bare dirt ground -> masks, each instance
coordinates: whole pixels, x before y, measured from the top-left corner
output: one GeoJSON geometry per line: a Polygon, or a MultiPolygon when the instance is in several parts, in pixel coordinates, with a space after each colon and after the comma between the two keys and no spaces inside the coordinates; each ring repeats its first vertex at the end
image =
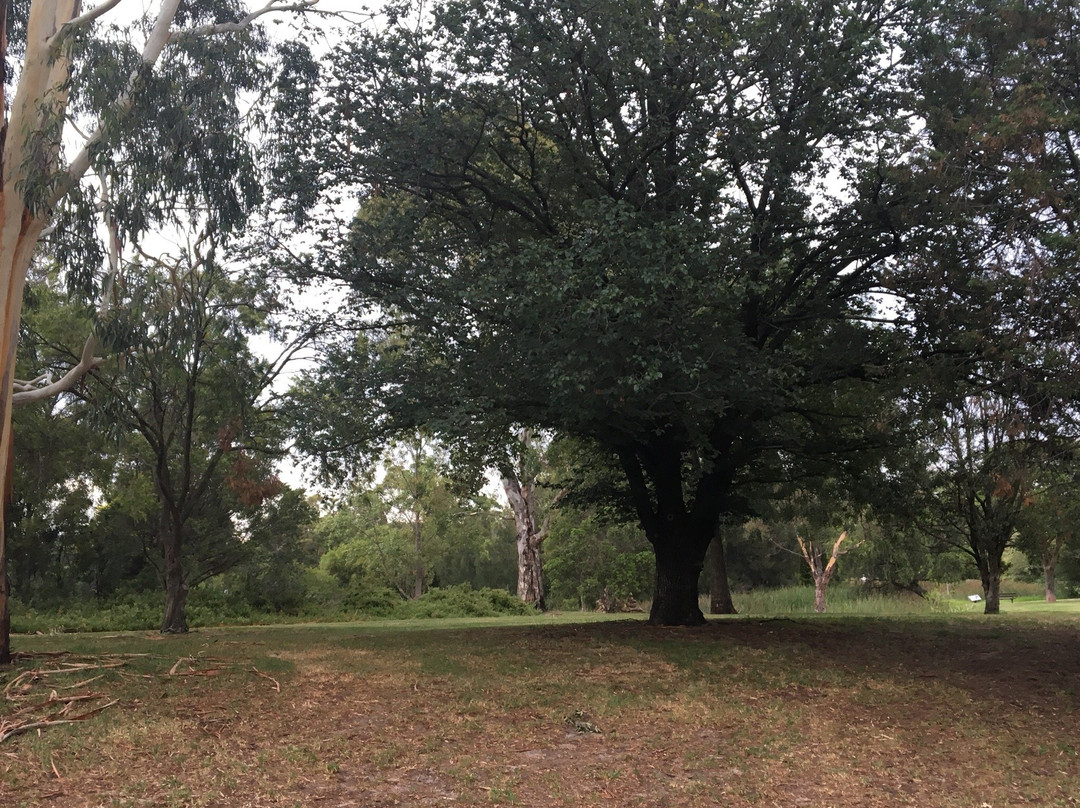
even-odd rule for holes
{"type": "MultiPolygon", "coordinates": [[[[0,806],[228,806],[233,808],[496,805],[549,806],[932,806],[975,808],[1080,805],[1080,698],[1080,624],[1001,620],[725,620],[700,629],[657,629],[636,622],[400,632],[359,628],[206,630],[177,643],[142,635],[87,640],[99,656],[25,656],[0,677],[0,688],[23,676],[0,709],[9,726],[27,704],[84,692],[119,701],[86,721],[23,732],[0,744],[0,806]],[[74,674],[45,673],[64,663],[123,660],[122,665],[74,674]]],[[[62,637],[40,643],[62,649],[62,637]]]]}

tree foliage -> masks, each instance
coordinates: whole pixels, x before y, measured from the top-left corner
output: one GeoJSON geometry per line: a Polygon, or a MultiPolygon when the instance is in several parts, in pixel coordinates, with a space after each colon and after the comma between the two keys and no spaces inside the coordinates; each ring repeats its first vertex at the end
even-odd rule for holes
{"type": "Polygon", "coordinates": [[[900,366],[900,331],[877,328],[870,295],[887,284],[887,259],[899,250],[912,205],[897,183],[905,162],[904,95],[891,54],[902,29],[904,5],[888,3],[797,2],[706,5],[680,2],[571,4],[451,1],[413,19],[404,7],[385,31],[363,34],[340,50],[334,63],[336,88],[328,110],[327,155],[336,173],[367,189],[336,270],[363,303],[378,302],[385,331],[358,356],[352,344],[329,364],[326,376],[351,399],[376,409],[364,422],[376,430],[420,422],[438,431],[482,441],[517,422],[595,441],[617,460],[658,561],[654,621],[698,623],[697,575],[721,514],[738,510],[735,481],[768,458],[782,473],[814,456],[839,466],[888,433],[887,421],[869,418],[860,389],[900,366]]]}
{"type": "MultiPolygon", "coordinates": [[[[38,243],[49,231],[60,234],[55,247],[75,283],[87,289],[100,257],[91,221],[98,192],[80,185],[91,169],[101,180],[105,225],[115,232],[136,235],[154,223],[173,219],[178,206],[227,230],[239,224],[255,195],[250,176],[250,149],[237,125],[239,107],[235,85],[254,87],[254,73],[246,67],[257,62],[258,46],[251,27],[260,16],[277,11],[307,9],[317,0],[272,0],[259,10],[248,14],[236,0],[209,0],[182,4],[179,0],[161,0],[155,13],[124,29],[112,26],[102,35],[101,18],[117,4],[104,2],[83,12],[79,0],[28,0],[4,4],[0,12],[0,92],[4,114],[0,129],[3,175],[0,185],[0,287],[4,290],[0,337],[0,487],[6,505],[11,482],[9,471],[13,448],[11,426],[18,330],[26,278],[38,243]]],[[[0,662],[10,656],[4,533],[0,533],[0,662]]],[[[69,388],[74,378],[20,394],[36,397],[69,388]]]]}
{"type": "Polygon", "coordinates": [[[233,278],[220,263],[212,243],[195,245],[194,253],[172,260],[163,259],[140,268],[139,285],[116,290],[122,301],[102,327],[117,360],[94,376],[99,385],[94,399],[103,425],[124,442],[137,435],[126,465],[118,465],[114,484],[125,485],[124,477],[149,480],[156,502],[148,532],[154,537],[166,591],[165,631],[186,631],[184,611],[188,586],[237,565],[247,552],[237,518],[256,514],[261,505],[282,495],[284,488],[270,470],[270,461],[281,453],[282,434],[276,421],[270,389],[282,365],[255,356],[248,344],[249,337],[264,326],[266,307],[261,305],[258,285],[233,278]]]}

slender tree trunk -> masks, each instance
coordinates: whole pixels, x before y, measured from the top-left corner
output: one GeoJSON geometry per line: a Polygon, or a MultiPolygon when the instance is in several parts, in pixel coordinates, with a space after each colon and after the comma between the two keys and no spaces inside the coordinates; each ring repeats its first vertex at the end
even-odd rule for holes
{"type": "Polygon", "coordinates": [[[4,525],[0,523],[0,666],[11,662],[10,630],[9,583],[7,573],[6,555],[3,551],[3,537],[4,525]]]}
{"type": "Polygon", "coordinates": [[[185,633],[189,630],[186,618],[186,604],[188,593],[188,587],[185,580],[182,561],[182,527],[163,521],[160,533],[165,565],[165,607],[161,631],[165,633],[185,633]]]}
{"type": "Polygon", "coordinates": [[[1056,602],[1056,574],[1057,558],[1047,560],[1044,556],[1043,563],[1043,568],[1045,587],[1045,601],[1051,603],[1056,602]]]}
{"type": "Polygon", "coordinates": [[[733,604],[726,567],[726,562],[723,535],[723,528],[719,528],[710,545],[707,557],[710,573],[710,614],[738,614],[733,604]]]}
{"type": "Polygon", "coordinates": [[[9,596],[10,584],[7,573],[6,546],[5,542],[7,523],[7,517],[13,497],[13,453],[9,453],[6,458],[2,458],[2,465],[7,466],[6,488],[0,491],[0,666],[11,662],[10,633],[10,613],[9,596]]]}
{"type": "Polygon", "coordinates": [[[423,561],[422,528],[419,515],[416,515],[412,525],[414,544],[415,559],[413,597],[418,598],[423,595],[426,578],[426,572],[423,561]]]}
{"type": "Polygon", "coordinates": [[[522,485],[516,477],[504,472],[502,476],[502,484],[512,511],[515,522],[518,568],[517,595],[523,602],[533,604],[541,611],[546,610],[541,547],[547,532],[546,525],[542,529],[537,529],[533,495],[534,489],[531,484],[522,485]]]}

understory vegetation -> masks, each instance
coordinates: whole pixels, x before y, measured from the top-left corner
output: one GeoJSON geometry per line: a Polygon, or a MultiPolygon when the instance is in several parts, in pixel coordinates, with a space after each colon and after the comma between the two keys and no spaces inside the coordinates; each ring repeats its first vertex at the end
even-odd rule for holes
{"type": "MultiPolygon", "coordinates": [[[[503,589],[475,588],[467,584],[433,588],[417,599],[406,599],[386,588],[322,601],[311,600],[296,608],[272,610],[255,606],[215,584],[203,585],[192,593],[189,621],[192,628],[300,623],[331,623],[380,620],[398,621],[431,618],[507,617],[539,614],[535,608],[503,589]]],[[[162,595],[151,591],[100,600],[71,600],[49,606],[29,607],[15,600],[12,617],[12,632],[19,634],[47,634],[110,631],[146,631],[159,627],[162,595]]],[[[981,610],[981,604],[966,598],[981,591],[978,580],[968,580],[949,586],[935,586],[924,598],[910,593],[882,593],[856,582],[838,584],[829,590],[829,612],[837,615],[892,616],[971,613],[981,610]]],[[[760,617],[812,614],[814,593],[812,585],[753,589],[733,595],[738,614],[760,617]]],[[[1041,587],[1036,583],[1006,580],[1002,586],[1019,597],[1004,606],[1006,611],[1015,611],[1015,606],[1044,602],[1041,587]]],[[[635,609],[616,612],[629,616],[647,613],[650,602],[634,600],[635,609]]],[[[553,613],[597,611],[595,602],[584,610],[568,600],[566,609],[556,608],[553,613]]],[[[1058,601],[1057,608],[1066,612],[1074,601],[1058,601]]],[[[616,609],[626,609],[626,601],[616,601],[616,609]]],[[[703,595],[702,609],[708,611],[707,598],[703,595]]]]}

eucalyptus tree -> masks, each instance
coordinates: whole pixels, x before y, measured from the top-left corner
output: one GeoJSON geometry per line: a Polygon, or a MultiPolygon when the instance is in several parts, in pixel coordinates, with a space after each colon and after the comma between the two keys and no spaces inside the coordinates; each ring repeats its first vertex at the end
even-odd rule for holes
{"type": "Polygon", "coordinates": [[[541,481],[545,440],[526,429],[519,429],[516,434],[512,452],[499,464],[500,480],[514,519],[517,551],[517,595],[523,602],[535,605],[541,612],[547,608],[543,572],[542,546],[550,531],[550,511],[559,495],[546,496],[541,481]]]}
{"type": "Polygon", "coordinates": [[[308,336],[301,333],[274,361],[258,357],[248,343],[251,335],[265,333],[274,306],[266,300],[273,295],[260,279],[235,278],[218,259],[212,240],[193,244],[190,253],[171,260],[161,258],[138,269],[138,285],[116,290],[120,302],[101,326],[116,351],[116,359],[93,372],[92,395],[106,426],[119,433],[139,435],[138,465],[148,470],[157,504],[152,534],[163,562],[165,605],[162,632],[186,632],[185,606],[193,566],[201,579],[221,572],[240,561],[242,535],[237,520],[283,492],[283,486],[270,471],[271,462],[283,453],[283,432],[278,428],[273,383],[308,336]]]}
{"type": "MultiPolygon", "coordinates": [[[[105,438],[89,424],[84,403],[69,396],[60,402],[49,400],[18,408],[15,414],[13,482],[8,514],[10,522],[7,550],[11,583],[23,603],[54,599],[67,593],[108,589],[110,575],[95,557],[95,538],[90,526],[94,493],[109,459],[104,456],[105,438]]],[[[78,361],[79,349],[71,350],[71,345],[81,345],[92,325],[88,310],[71,302],[60,279],[39,262],[31,275],[32,290],[26,295],[18,351],[19,370],[23,376],[42,375],[44,381],[60,377],[78,361]]],[[[110,536],[116,557],[125,555],[122,540],[110,536]]]]}
{"type": "MultiPolygon", "coordinates": [[[[251,160],[238,122],[238,93],[259,86],[261,71],[255,67],[266,43],[253,24],[267,13],[311,8],[318,0],[271,0],[251,13],[238,0],[161,0],[155,12],[128,26],[103,26],[104,19],[122,0],[105,0],[84,11],[80,0],[9,0],[0,7],[0,52],[3,119],[0,129],[3,171],[0,184],[0,287],[4,291],[0,336],[0,457],[11,458],[11,406],[17,399],[36,400],[69,388],[95,361],[93,341],[89,341],[72,373],[52,384],[15,391],[15,355],[21,307],[28,269],[39,242],[51,229],[59,253],[76,277],[85,277],[101,263],[93,223],[100,214],[126,237],[169,219],[178,208],[202,212],[226,228],[239,222],[258,188],[247,179],[251,160]],[[107,190],[103,212],[95,210],[98,194],[81,183],[92,172],[107,190]]],[[[0,662],[10,654],[4,541],[0,532],[0,662]]],[[[10,490],[9,461],[0,462],[0,492],[10,490]]]]}
{"type": "MultiPolygon", "coordinates": [[[[314,270],[348,281],[367,320],[383,325],[382,335],[347,344],[328,362],[325,377],[337,400],[314,396],[303,440],[312,451],[332,453],[335,422],[343,411],[377,432],[422,423],[438,432],[482,441],[517,423],[595,442],[616,466],[657,559],[652,621],[667,624],[699,624],[698,576],[720,520],[743,509],[735,486],[766,457],[789,472],[810,455],[843,467],[846,452],[886,437],[890,426],[861,392],[882,378],[906,348],[901,329],[881,329],[871,294],[892,282],[887,262],[901,248],[912,210],[896,179],[907,177],[905,102],[898,65],[908,4],[890,1],[784,0],[775,3],[589,2],[443,0],[430,8],[390,7],[385,31],[359,33],[336,52],[320,152],[328,178],[364,189],[358,212],[341,253],[314,270]]],[[[338,443],[360,441],[360,429],[338,443]]]]}
{"type": "Polygon", "coordinates": [[[403,598],[418,598],[431,587],[465,583],[502,588],[513,579],[509,564],[512,545],[506,529],[510,520],[490,497],[466,495],[458,484],[446,474],[444,449],[418,435],[393,445],[383,456],[381,482],[356,487],[345,502],[318,523],[317,532],[327,546],[319,566],[356,592],[390,589],[403,598]]]}

